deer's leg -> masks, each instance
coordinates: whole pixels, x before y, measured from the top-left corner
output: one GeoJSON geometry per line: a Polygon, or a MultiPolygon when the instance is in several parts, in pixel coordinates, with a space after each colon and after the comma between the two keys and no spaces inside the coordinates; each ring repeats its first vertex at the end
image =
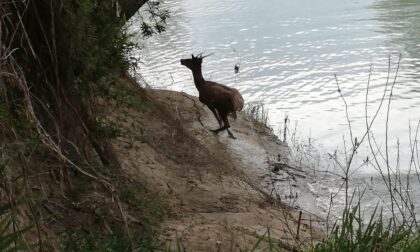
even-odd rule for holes
{"type": "Polygon", "coordinates": [[[222,126],[222,121],[219,114],[218,114],[217,110],[213,107],[209,107],[209,108],[212,112],[217,120],[219,124],[219,126],[222,126]]]}
{"type": "Polygon", "coordinates": [[[228,134],[232,139],[236,139],[236,138],[233,134],[228,128],[227,130],[228,134]]]}
{"type": "Polygon", "coordinates": [[[231,138],[236,139],[236,137],[232,134],[230,130],[229,131],[230,125],[228,119],[227,113],[222,113],[221,116],[224,124],[223,125],[223,126],[218,129],[214,130],[211,131],[215,133],[216,133],[216,134],[220,132],[220,131],[227,130],[228,133],[231,138]]]}

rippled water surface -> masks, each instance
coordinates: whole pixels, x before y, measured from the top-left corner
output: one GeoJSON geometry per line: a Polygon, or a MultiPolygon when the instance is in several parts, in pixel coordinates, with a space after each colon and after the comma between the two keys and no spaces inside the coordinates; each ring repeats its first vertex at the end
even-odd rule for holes
{"type": "MultiPolygon", "coordinates": [[[[167,32],[141,42],[144,48],[141,52],[141,73],[152,87],[165,88],[197,94],[189,70],[179,64],[179,59],[189,57],[191,53],[207,52],[215,54],[205,59],[203,65],[203,77],[239,88],[247,102],[263,100],[269,110],[270,123],[276,131],[282,127],[284,116],[288,115],[293,122],[298,122],[298,130],[306,137],[311,137],[328,152],[343,145],[342,137],[348,133],[344,105],[337,90],[334,74],[338,77],[342,93],[347,101],[355,135],[359,135],[365,128],[365,98],[370,65],[373,65],[368,100],[368,113],[371,118],[382,96],[387,77],[389,56],[391,60],[391,83],[396,70],[399,54],[402,56],[390,111],[389,138],[394,147],[399,137],[401,146],[409,146],[408,127],[410,120],[414,127],[419,118],[420,90],[420,0],[348,0],[344,1],[328,0],[268,0],[260,1],[238,0],[166,0],[165,5],[171,12],[167,32]],[[240,63],[240,74],[233,73],[234,65],[240,63]]],[[[380,146],[385,128],[385,110],[379,116],[373,128],[380,146]]]]}

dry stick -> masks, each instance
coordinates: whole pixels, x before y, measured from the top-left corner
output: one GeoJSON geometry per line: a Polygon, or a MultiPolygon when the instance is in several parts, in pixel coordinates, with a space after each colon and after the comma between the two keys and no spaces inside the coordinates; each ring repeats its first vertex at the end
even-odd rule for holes
{"type": "Polygon", "coordinates": [[[59,72],[58,60],[57,51],[56,39],[55,30],[56,30],[54,13],[53,6],[53,0],[50,0],[50,4],[51,24],[51,35],[52,45],[51,52],[52,62],[54,63],[55,67],[54,71],[57,84],[58,83],[60,83],[59,72]]]}
{"type": "Polygon", "coordinates": [[[298,226],[297,225],[296,239],[299,240],[300,227],[302,218],[302,211],[299,211],[298,226]]]}
{"type": "MultiPolygon", "coordinates": [[[[347,165],[349,162],[349,160],[347,148],[345,136],[343,134],[342,138],[343,136],[343,144],[345,159],[345,166],[340,163],[342,162],[339,162],[337,163],[343,171],[344,172],[346,172],[346,169],[348,165],[347,165]]],[[[338,159],[337,160],[338,162],[338,159]]]]}
{"type": "MultiPolygon", "coordinates": [[[[272,194],[269,195],[264,192],[261,190],[255,187],[253,188],[255,189],[271,200],[274,200],[274,206],[278,208],[283,216],[282,221],[285,224],[288,231],[295,241],[295,242],[300,248],[300,244],[298,240],[294,234],[293,230],[290,225],[288,219],[289,219],[289,215],[288,207],[283,205],[279,194],[276,187],[274,185],[274,180],[271,178],[271,181],[273,186],[271,194],[274,190],[276,198],[271,197],[272,194]],[[277,203],[281,203],[278,206],[277,203]]],[[[248,179],[247,183],[252,186],[249,178],[246,176],[247,180],[248,179]]],[[[276,214],[266,209],[270,212],[274,215],[276,214]]],[[[271,173],[270,176],[271,177],[271,173]]]]}
{"type": "MultiPolygon", "coordinates": [[[[8,192],[8,197],[9,203],[11,207],[11,212],[10,216],[12,223],[13,233],[16,233],[16,224],[17,226],[15,219],[13,215],[14,215],[12,210],[14,210],[15,206],[13,199],[13,192],[12,181],[11,176],[8,176],[7,179],[8,190],[7,189],[6,193],[8,192]]],[[[17,247],[17,240],[15,240],[14,243],[15,243],[15,247],[17,247]]]]}
{"type": "Polygon", "coordinates": [[[418,166],[420,166],[419,154],[418,145],[417,135],[419,131],[420,124],[420,120],[419,120],[416,131],[415,140],[414,138],[415,143],[416,153],[417,166],[415,166],[416,168],[417,175],[418,173],[418,169],[417,171],[418,166]]]}
{"type": "Polygon", "coordinates": [[[355,143],[354,141],[353,143],[353,136],[352,132],[351,121],[349,117],[348,109],[348,105],[341,91],[337,77],[337,76],[338,75],[334,74],[335,79],[339,94],[343,101],[345,105],[345,109],[347,121],[349,129],[351,142],[353,146],[353,150],[354,149],[356,148],[355,143]]]}
{"type": "Polygon", "coordinates": [[[310,236],[311,248],[314,248],[314,244],[313,241],[314,243],[313,233],[312,218],[311,214],[310,216],[309,214],[309,220],[310,236]]]}
{"type": "Polygon", "coordinates": [[[399,186],[399,191],[397,192],[401,198],[404,204],[403,206],[405,206],[407,210],[404,213],[404,217],[407,212],[409,213],[413,223],[417,228],[418,224],[416,220],[416,215],[412,206],[413,206],[413,201],[410,192],[410,176],[411,178],[410,171],[409,172],[405,177],[406,177],[406,185],[404,186],[402,182],[401,173],[400,171],[399,173],[399,177],[397,181],[399,186]]]}
{"type": "MultiPolygon", "coordinates": [[[[406,177],[407,183],[407,190],[411,189],[410,188],[410,180],[412,168],[413,161],[414,161],[414,165],[416,176],[417,174],[417,179],[419,179],[419,176],[414,158],[414,146],[411,137],[411,132],[412,134],[411,128],[411,124],[409,121],[408,125],[410,144],[410,162],[407,175],[406,177]]],[[[420,120],[418,124],[417,123],[417,128],[415,136],[414,141],[417,141],[418,125],[420,124],[420,120]]],[[[412,202],[410,195],[407,191],[407,195],[410,200],[409,200],[411,204],[412,202]]],[[[415,210],[411,208],[412,204],[410,206],[411,211],[412,210],[415,210]]],[[[417,221],[415,221],[416,223],[416,227],[417,225],[417,221]]],[[[416,219],[414,215],[414,220],[416,219]]]]}
{"type": "Polygon", "coordinates": [[[403,214],[402,213],[404,221],[406,218],[407,210],[409,214],[416,226],[417,226],[417,223],[415,214],[411,206],[411,205],[413,201],[411,198],[409,190],[410,190],[410,185],[409,181],[410,177],[408,173],[407,177],[406,186],[403,184],[401,176],[401,170],[399,169],[400,159],[400,145],[398,140],[397,145],[397,174],[393,175],[395,176],[395,186],[399,185],[399,190],[396,190],[397,195],[398,195],[403,203],[404,203],[402,207],[406,209],[403,214]]]}
{"type": "Polygon", "coordinates": [[[331,193],[330,196],[329,208],[328,209],[326,221],[327,229],[327,236],[329,233],[329,220],[332,207],[333,203],[333,193],[331,193]]]}
{"type": "Polygon", "coordinates": [[[416,168],[416,165],[414,157],[414,146],[412,136],[412,132],[411,121],[409,121],[409,138],[410,154],[410,158],[409,169],[407,174],[407,178],[408,178],[412,175],[411,174],[413,168],[413,164],[414,162],[414,166],[417,177],[417,179],[419,179],[419,175],[416,168]]]}
{"type": "MultiPolygon", "coordinates": [[[[341,183],[341,184],[339,188],[336,193],[331,193],[330,196],[330,203],[327,215],[327,224],[328,225],[330,215],[331,213],[333,199],[338,196],[339,192],[342,190],[346,183],[345,180],[341,183]]],[[[327,225],[327,229],[328,229],[328,226],[327,225]]]]}
{"type": "MultiPolygon", "coordinates": [[[[394,80],[392,84],[388,101],[387,113],[386,118],[386,134],[385,136],[386,162],[388,174],[388,182],[391,188],[392,188],[391,176],[390,171],[389,157],[388,140],[389,120],[389,116],[390,106],[393,94],[393,89],[395,85],[398,74],[399,69],[400,65],[401,58],[401,54],[400,53],[398,62],[397,67],[395,74],[394,80]]],[[[391,202],[391,205],[393,211],[393,202],[391,202]]],[[[392,211],[394,217],[395,215],[394,210],[393,212],[392,211]]],[[[395,222],[394,220],[394,224],[395,226],[395,222]]],[[[390,192],[391,194],[393,193],[391,192],[390,192]]],[[[392,201],[392,196],[391,199],[392,201]]]]}
{"type": "MultiPolygon", "coordinates": [[[[381,168],[379,163],[378,162],[379,168],[378,170],[384,182],[387,187],[387,189],[390,193],[391,195],[391,199],[393,203],[398,209],[400,213],[403,213],[399,204],[395,199],[394,195],[393,194],[392,185],[388,184],[388,182],[387,178],[381,168]]],[[[375,137],[372,136],[373,143],[375,144],[375,148],[379,151],[377,153],[381,156],[384,161],[387,159],[383,156],[383,154],[380,150],[380,148],[377,142],[375,137]]],[[[374,159],[377,160],[377,158],[378,157],[374,156],[374,159]]],[[[390,170],[393,174],[394,176],[394,171],[390,170]]]]}
{"type": "Polygon", "coordinates": [[[353,141],[353,134],[351,126],[351,123],[348,111],[348,106],[346,100],[341,92],[340,86],[338,82],[337,76],[335,73],[334,75],[337,86],[338,91],[340,94],[340,96],[343,101],[345,105],[347,123],[349,127],[350,137],[350,141],[352,145],[353,148],[349,158],[348,156],[347,158],[347,153],[346,142],[343,135],[344,151],[344,153],[346,157],[346,166],[344,167],[345,179],[344,177],[345,187],[346,207],[347,209],[348,203],[348,198],[349,176],[350,167],[357,150],[360,145],[360,144],[357,143],[356,137],[353,141]]]}
{"type": "MultiPolygon", "coordinates": [[[[28,250],[31,251],[30,247],[25,238],[22,234],[19,234],[20,229],[15,217],[15,210],[18,206],[15,204],[13,186],[12,187],[13,182],[11,176],[7,176],[7,184],[8,188],[6,189],[5,187],[5,192],[9,194],[7,195],[10,207],[10,221],[12,225],[13,234],[14,233],[18,233],[18,237],[23,240],[28,250]]],[[[14,247],[17,248],[18,246],[18,240],[16,239],[12,242],[14,243],[14,247]]]]}
{"type": "MultiPolygon", "coordinates": [[[[33,47],[32,48],[31,40],[30,40],[26,30],[26,25],[25,27],[23,19],[22,17],[28,9],[29,5],[29,0],[26,6],[24,10],[23,9],[22,15],[18,12],[20,11],[16,11],[17,16],[18,14],[18,19],[23,32],[27,40],[29,48],[30,48],[32,55],[33,53],[34,58],[38,59],[38,58],[33,47]]],[[[17,1],[13,1],[13,2],[15,9],[15,10],[19,10],[19,8],[16,4],[17,1]]],[[[16,30],[17,32],[18,25],[16,25],[16,30]]],[[[24,4],[24,1],[21,1],[19,2],[24,4]]],[[[12,41],[11,42],[12,44],[12,41]]]]}
{"type": "Polygon", "coordinates": [[[365,161],[356,168],[354,168],[353,172],[350,173],[350,177],[352,177],[355,173],[356,175],[357,170],[358,171],[368,163],[365,161]]]}
{"type": "MultiPolygon", "coordinates": [[[[385,97],[387,89],[389,78],[390,66],[388,69],[388,74],[387,83],[386,83],[382,98],[381,97],[381,102],[376,111],[374,116],[370,122],[371,123],[368,123],[367,116],[367,99],[369,90],[369,86],[371,77],[372,69],[372,65],[370,65],[368,80],[367,86],[366,99],[365,105],[366,115],[366,123],[367,129],[362,138],[358,141],[356,146],[354,146],[356,150],[360,147],[361,144],[364,140],[369,134],[369,132],[379,112],[385,97]]],[[[340,94],[346,106],[346,111],[347,121],[349,126],[351,137],[352,144],[353,144],[353,140],[351,126],[350,120],[347,111],[347,104],[345,99],[341,93],[341,89],[340,89],[338,81],[336,76],[336,81],[338,88],[340,94]]]]}
{"type": "Polygon", "coordinates": [[[286,140],[287,134],[287,129],[288,115],[286,115],[284,121],[284,127],[283,138],[283,142],[286,143],[286,142],[287,138],[286,140]]]}
{"type": "MultiPolygon", "coordinates": [[[[300,249],[301,246],[301,243],[296,239],[296,235],[295,235],[293,230],[289,222],[289,217],[290,219],[291,214],[287,208],[288,207],[280,207],[281,209],[280,213],[281,213],[283,218],[281,219],[280,220],[285,224],[288,231],[291,236],[294,240],[294,241],[300,249]]],[[[274,215],[275,215],[275,213],[267,209],[268,211],[274,215]]]]}
{"type": "MultiPolygon", "coordinates": [[[[385,84],[385,88],[381,100],[380,104],[377,109],[375,114],[370,122],[370,125],[368,122],[368,108],[367,110],[368,99],[370,84],[370,78],[371,76],[372,64],[369,71],[369,75],[366,92],[365,105],[365,113],[366,133],[368,138],[368,142],[373,156],[376,163],[381,176],[385,182],[385,178],[383,174],[380,170],[380,165],[376,157],[377,157],[371,143],[371,135],[370,130],[382,106],[384,99],[385,101],[385,96],[387,91],[388,83],[389,85],[390,71],[391,68],[390,65],[391,60],[389,56],[388,63],[388,70],[387,79],[385,84]]],[[[386,183],[385,183],[388,189],[389,191],[391,186],[386,183]]],[[[377,148],[378,153],[379,152],[379,148],[377,148]]]]}
{"type": "MultiPolygon", "coordinates": [[[[30,201],[29,197],[27,197],[27,201],[28,207],[30,211],[32,216],[34,219],[37,231],[39,243],[38,242],[39,250],[41,252],[43,251],[43,245],[42,236],[41,232],[40,221],[38,217],[35,213],[35,211],[31,202],[30,201]]],[[[26,165],[27,160],[23,158],[21,154],[19,154],[19,158],[22,165],[23,165],[24,181],[24,186],[26,195],[29,196],[28,179],[28,174],[27,163],[26,165]]]]}
{"type": "Polygon", "coordinates": [[[417,124],[416,131],[414,139],[414,143],[412,143],[411,132],[411,125],[409,125],[410,139],[410,145],[411,155],[410,162],[409,171],[411,171],[413,162],[418,181],[420,182],[420,175],[418,170],[419,158],[418,159],[417,138],[418,134],[420,125],[420,119],[417,124]],[[417,164],[415,157],[414,152],[416,152],[417,164]]]}
{"type": "MultiPolygon", "coordinates": [[[[394,191],[402,202],[402,206],[399,205],[397,201],[395,204],[402,215],[403,219],[403,225],[406,221],[407,223],[405,214],[404,207],[409,211],[411,217],[415,220],[415,213],[412,208],[411,210],[411,205],[412,201],[409,193],[409,189],[408,185],[406,188],[402,183],[401,180],[401,176],[398,178],[397,176],[396,178],[394,191]],[[396,189],[397,183],[400,188],[399,190],[396,189]],[[405,193],[407,198],[404,197],[403,192],[405,193]]],[[[393,175],[396,176],[398,175],[393,175]]]]}
{"type": "MultiPolygon", "coordinates": [[[[391,210],[394,217],[395,215],[394,204],[397,204],[397,208],[401,209],[395,200],[392,190],[392,185],[390,181],[390,170],[388,169],[388,181],[380,168],[381,166],[373,149],[372,140],[373,140],[379,153],[382,155],[382,153],[375,140],[373,137],[371,137],[370,129],[376,117],[377,116],[385,98],[385,96],[389,82],[390,76],[390,68],[391,70],[390,64],[391,60],[389,56],[388,67],[388,73],[387,80],[385,86],[385,90],[381,100],[381,102],[369,126],[368,124],[367,107],[367,100],[369,89],[369,81],[366,93],[365,112],[365,116],[367,129],[366,133],[368,137],[369,146],[381,176],[387,188],[390,193],[391,199],[391,210]]],[[[392,88],[393,88],[396,82],[396,79],[401,59],[400,55],[395,76],[392,84],[392,88]]],[[[390,101],[388,104],[388,114],[389,110],[390,101]]],[[[389,166],[389,162],[387,162],[387,169],[389,166]]],[[[388,158],[384,158],[385,162],[388,158]]],[[[387,128],[388,126],[388,120],[387,121],[387,128]]],[[[392,95],[392,89],[390,94],[392,95]]],[[[395,219],[394,222],[395,225],[395,219]]],[[[388,119],[388,115],[387,118],[388,119]]]]}
{"type": "Polygon", "coordinates": [[[344,151],[346,158],[346,164],[344,172],[345,172],[345,185],[346,183],[345,192],[345,199],[346,209],[348,205],[348,176],[351,164],[357,149],[359,145],[357,143],[357,139],[353,140],[353,136],[351,124],[351,121],[349,117],[348,109],[348,105],[341,91],[336,73],[335,75],[334,75],[339,94],[343,101],[345,105],[345,107],[346,117],[349,129],[351,143],[353,148],[349,159],[347,156],[347,152],[344,138],[344,151]]]}

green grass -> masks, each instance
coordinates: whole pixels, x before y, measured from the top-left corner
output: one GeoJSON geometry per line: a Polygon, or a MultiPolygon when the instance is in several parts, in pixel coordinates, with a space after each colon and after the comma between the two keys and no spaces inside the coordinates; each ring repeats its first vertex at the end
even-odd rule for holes
{"type": "Polygon", "coordinates": [[[337,251],[344,252],[361,251],[359,252],[405,251],[409,252],[420,251],[420,238],[417,227],[411,226],[403,226],[399,227],[393,224],[393,219],[385,220],[381,211],[377,214],[377,207],[366,223],[361,213],[360,207],[359,203],[352,208],[346,209],[343,213],[341,222],[337,222],[326,240],[318,244],[309,251],[316,252],[328,252],[337,251]]]}
{"type": "Polygon", "coordinates": [[[68,231],[64,232],[59,235],[62,247],[60,248],[64,251],[84,252],[99,251],[130,251],[130,242],[123,232],[122,229],[113,227],[113,232],[115,233],[104,236],[98,232],[94,232],[90,230],[85,229],[76,231],[68,231]]]}
{"type": "Polygon", "coordinates": [[[13,225],[13,208],[14,208],[13,204],[2,204],[0,207],[0,251],[22,251],[28,249],[27,244],[24,242],[23,235],[26,232],[32,227],[28,226],[20,229],[13,225]]]}

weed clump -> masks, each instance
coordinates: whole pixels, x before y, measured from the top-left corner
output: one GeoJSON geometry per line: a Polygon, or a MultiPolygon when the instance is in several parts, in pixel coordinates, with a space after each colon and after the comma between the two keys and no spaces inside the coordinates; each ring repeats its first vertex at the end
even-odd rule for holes
{"type": "Polygon", "coordinates": [[[268,111],[265,105],[262,101],[254,101],[256,102],[251,102],[246,105],[244,111],[245,116],[254,123],[255,126],[261,126],[266,128],[270,128],[269,123],[268,115],[268,111]]]}

